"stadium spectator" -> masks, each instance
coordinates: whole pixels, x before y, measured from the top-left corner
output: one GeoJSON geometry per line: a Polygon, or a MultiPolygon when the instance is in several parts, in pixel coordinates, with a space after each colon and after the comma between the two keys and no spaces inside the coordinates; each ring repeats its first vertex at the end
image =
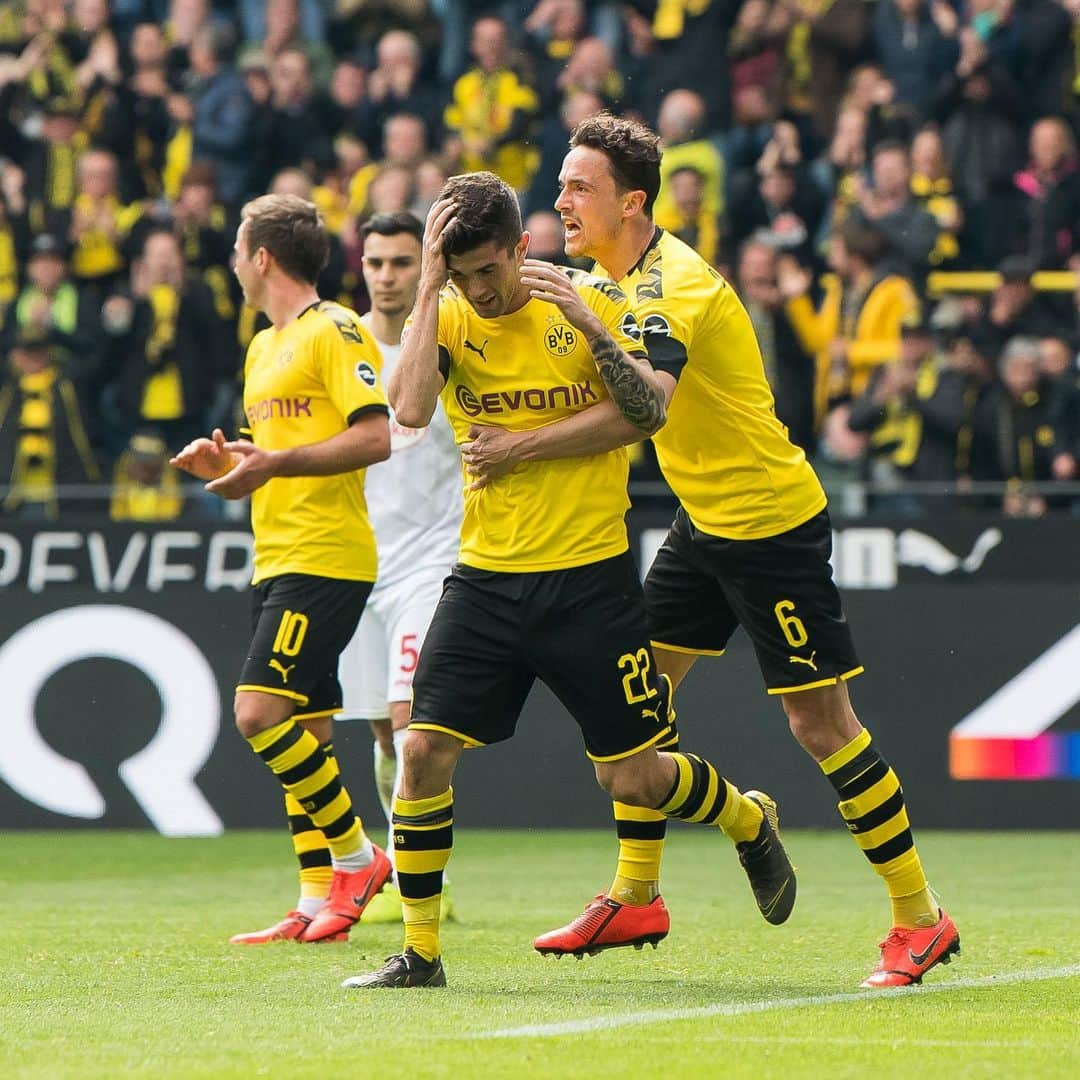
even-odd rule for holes
{"type": "Polygon", "coordinates": [[[1038,337],[1052,333],[1061,320],[1047,299],[1035,291],[1030,279],[1035,269],[1031,260],[1023,255],[1006,257],[997,267],[1002,282],[994,289],[984,310],[977,308],[976,317],[983,322],[992,339],[995,355],[999,355],[1007,342],[1014,337],[1038,337]]]}
{"type": "Polygon", "coordinates": [[[77,160],[76,136],[79,130],[79,105],[73,98],[53,97],[45,103],[41,126],[41,138],[30,141],[19,161],[26,175],[25,191],[28,202],[29,225],[36,230],[45,230],[66,234],[71,220],[71,214],[77,190],[76,166],[77,160]]]}
{"type": "Polygon", "coordinates": [[[656,201],[656,222],[663,227],[674,229],[682,223],[682,215],[676,206],[670,183],[671,176],[678,168],[691,167],[702,177],[703,186],[701,213],[717,220],[724,212],[724,163],[715,144],[705,137],[707,120],[705,103],[699,93],[679,88],[667,94],[661,103],[657,130],[663,144],[663,156],[661,162],[661,189],[656,201]]]}
{"type": "Polygon", "coordinates": [[[1036,268],[1063,268],[1077,247],[1077,238],[1080,227],[1080,167],[1075,136],[1067,123],[1059,117],[1046,117],[1039,120],[1031,130],[1029,144],[1030,160],[1028,166],[1014,176],[1015,208],[1008,220],[1013,223],[1011,249],[1032,257],[1036,268]]]}
{"type": "Polygon", "coordinates": [[[235,299],[232,276],[227,272],[232,249],[229,237],[230,223],[226,209],[216,198],[216,173],[210,162],[194,162],[184,175],[178,198],[172,207],[172,220],[182,248],[184,260],[189,269],[200,274],[213,293],[216,307],[222,319],[229,320],[235,317],[235,299]]]}
{"type": "Polygon", "coordinates": [[[22,169],[11,161],[0,164],[0,319],[17,294],[20,278],[20,266],[30,243],[31,235],[27,218],[28,203],[25,191],[26,176],[22,169]]]}
{"type": "Polygon", "coordinates": [[[833,228],[839,228],[857,203],[860,190],[859,175],[866,163],[865,141],[867,130],[867,112],[853,105],[846,105],[841,110],[831,139],[827,148],[810,166],[810,174],[830,207],[824,216],[817,240],[819,248],[833,228]]]}
{"type": "Polygon", "coordinates": [[[963,211],[954,191],[940,133],[933,127],[926,127],[917,134],[911,145],[911,192],[915,203],[933,217],[938,227],[936,242],[929,256],[929,263],[938,270],[955,264],[960,254],[959,235],[963,227],[963,211]]]}
{"type": "Polygon", "coordinates": [[[723,226],[719,216],[708,211],[705,206],[706,178],[693,166],[681,166],[668,177],[671,200],[671,211],[666,219],[668,229],[700,254],[710,265],[717,267],[721,266],[723,226]]]}
{"type": "Polygon", "coordinates": [[[332,132],[324,126],[325,112],[316,100],[315,89],[307,55],[302,49],[287,47],[278,52],[270,62],[271,114],[266,162],[271,176],[285,168],[299,166],[313,172],[332,155],[332,132]]]}
{"type": "Polygon", "coordinates": [[[214,25],[201,27],[194,36],[190,48],[191,67],[195,77],[195,87],[193,91],[192,152],[194,159],[210,160],[216,168],[219,194],[226,206],[235,207],[247,196],[251,186],[255,128],[255,106],[241,73],[231,65],[234,43],[231,31],[214,25]]]}
{"type": "Polygon", "coordinates": [[[656,121],[658,107],[667,91],[689,89],[700,95],[708,110],[703,129],[706,134],[725,129],[730,125],[730,69],[724,45],[734,23],[739,4],[736,0],[699,0],[695,4],[673,3],[653,3],[649,0],[636,0],[622,7],[631,55],[637,62],[638,71],[631,71],[635,88],[630,104],[650,122],[656,121]]]}
{"type": "MultiPolygon", "coordinates": [[[[264,12],[265,32],[254,36],[246,33],[247,39],[272,68],[278,57],[284,53],[295,50],[303,52],[311,78],[317,85],[326,86],[332,67],[332,58],[324,42],[323,5],[306,0],[243,0],[247,7],[256,4],[264,12]]],[[[246,30],[250,30],[250,20],[245,19],[246,30]]]]}
{"type": "Polygon", "coordinates": [[[874,502],[875,508],[908,516],[921,516],[937,505],[903,492],[904,482],[945,483],[955,479],[958,434],[964,418],[965,379],[963,374],[948,367],[937,353],[932,328],[922,312],[914,312],[902,322],[900,348],[895,358],[879,366],[873,373],[863,394],[852,403],[847,422],[852,431],[868,433],[868,475],[876,487],[887,493],[874,502]]]}
{"type": "Polygon", "coordinates": [[[164,439],[153,429],[136,431],[114,466],[108,516],[115,521],[161,522],[175,520],[184,510],[184,498],[178,473],[169,467],[169,452],[164,439]]]}
{"type": "Polygon", "coordinates": [[[470,50],[476,64],[455,82],[450,103],[445,112],[445,126],[460,148],[462,172],[493,171],[520,193],[527,188],[538,163],[529,140],[538,104],[536,92],[512,69],[507,27],[503,19],[484,16],[473,26],[470,50]]]}
{"type": "Polygon", "coordinates": [[[367,101],[360,111],[357,134],[366,142],[371,159],[378,159],[384,153],[381,141],[385,123],[388,118],[399,113],[406,113],[422,118],[433,148],[440,142],[443,128],[444,94],[422,77],[422,55],[420,43],[416,35],[404,30],[391,30],[378,39],[376,64],[367,79],[367,101]]]}
{"type": "Polygon", "coordinates": [[[559,215],[550,210],[536,210],[524,221],[524,230],[530,235],[527,257],[557,264],[565,262],[563,226],[559,215]]]}
{"type": "Polygon", "coordinates": [[[812,282],[811,273],[788,262],[781,267],[779,287],[786,300],[786,310],[803,348],[816,356],[815,413],[818,423],[833,405],[863,393],[874,368],[898,354],[902,319],[916,310],[919,302],[910,280],[892,272],[884,262],[887,243],[881,232],[851,219],[830,240],[828,260],[831,273],[821,278],[822,300],[816,311],[809,296],[812,282]]]}
{"type": "Polygon", "coordinates": [[[563,69],[556,79],[555,88],[563,97],[579,92],[590,92],[600,98],[605,108],[618,110],[624,97],[624,79],[615,66],[613,50],[605,41],[598,37],[586,37],[577,42],[563,69]]]}
{"type": "Polygon", "coordinates": [[[88,150],[78,161],[76,191],[67,235],[73,246],[71,257],[72,276],[82,285],[92,289],[100,296],[120,278],[126,268],[125,241],[145,210],[140,203],[124,205],[119,198],[119,165],[113,153],[102,150],[88,150]]]}
{"type": "Polygon", "coordinates": [[[585,7],[583,0],[539,0],[524,21],[522,26],[538,93],[542,112],[547,114],[559,107],[560,98],[557,83],[586,28],[585,7]]]}
{"type": "Polygon", "coordinates": [[[1053,478],[1060,480],[1075,480],[1080,472],[1080,378],[1080,373],[1075,346],[1063,336],[1045,336],[1040,342],[1040,372],[1051,384],[1054,396],[1052,419],[1057,441],[1052,466],[1053,478]]]}
{"type": "Polygon", "coordinates": [[[1005,481],[1009,486],[1001,503],[1002,512],[1009,517],[1041,517],[1049,506],[1045,494],[1030,490],[1030,484],[1044,483],[1054,478],[1053,462],[1059,438],[1053,426],[1055,401],[1052,384],[1040,371],[1040,353],[1038,340],[1027,337],[1014,337],[1007,343],[999,362],[999,383],[991,388],[980,403],[975,418],[972,451],[972,474],[975,480],[1005,481]]]}
{"type": "Polygon", "coordinates": [[[539,167],[533,178],[525,205],[528,211],[550,209],[558,196],[560,188],[558,179],[570,133],[579,121],[602,110],[602,103],[595,94],[580,92],[564,100],[557,111],[548,115],[544,120],[539,139],[539,167]]]}
{"type": "Polygon", "coordinates": [[[852,213],[853,220],[873,225],[889,243],[889,257],[895,260],[897,269],[919,280],[927,271],[931,254],[937,242],[938,225],[934,218],[915,201],[912,195],[910,157],[906,147],[896,142],[882,142],[875,146],[872,155],[872,185],[857,182],[858,204],[852,213]]]}
{"type": "Polygon", "coordinates": [[[945,0],[880,0],[874,5],[873,22],[874,44],[885,74],[895,88],[897,101],[910,107],[919,119],[925,119],[932,108],[934,89],[941,78],[955,63],[960,52],[956,40],[960,23],[955,8],[945,0]]]}
{"type": "Polygon", "coordinates": [[[362,212],[366,204],[369,186],[382,170],[390,167],[406,169],[413,174],[425,156],[427,139],[423,118],[412,114],[398,113],[387,118],[381,142],[384,149],[384,157],[381,161],[368,164],[362,167],[352,176],[349,189],[349,209],[353,214],[362,212]]]}
{"type": "Polygon", "coordinates": [[[104,402],[112,452],[118,453],[136,429],[150,424],[160,430],[170,447],[179,448],[202,429],[208,409],[215,400],[219,383],[235,387],[234,353],[228,343],[215,308],[213,294],[203,281],[187,273],[178,239],[171,231],[161,228],[147,234],[141,254],[133,263],[129,287],[115,292],[104,302],[103,317],[106,343],[103,362],[104,402]]]}
{"type": "Polygon", "coordinates": [[[788,430],[790,440],[811,454],[815,447],[814,389],[815,383],[815,357],[804,348],[789,318],[777,278],[777,252],[772,242],[754,236],[740,249],[736,284],[754,329],[768,381],[774,395],[776,414],[788,430]]]}
{"type": "Polygon", "coordinates": [[[128,48],[131,70],[119,96],[116,109],[127,113],[129,154],[135,169],[122,171],[131,187],[126,192],[129,198],[145,197],[158,198],[163,194],[163,174],[167,147],[173,127],[168,107],[169,94],[179,88],[178,83],[171,80],[167,65],[168,47],[162,28],[152,23],[139,23],[133,28],[128,48]]]}
{"type": "Polygon", "coordinates": [[[27,332],[45,336],[54,365],[82,391],[95,372],[100,321],[99,302],[71,280],[68,271],[66,242],[60,237],[45,233],[34,236],[26,265],[26,282],[5,316],[3,341],[10,344],[22,333],[27,332]]]}
{"type": "Polygon", "coordinates": [[[816,138],[820,146],[830,138],[850,70],[863,54],[870,30],[868,7],[862,0],[782,0],[787,26],[785,49],[785,108],[800,124],[800,131],[807,139],[816,138]]]}
{"type": "Polygon", "coordinates": [[[323,126],[335,135],[346,133],[356,135],[363,119],[362,112],[367,92],[367,70],[357,58],[346,56],[338,60],[334,67],[325,93],[320,100],[320,106],[324,114],[323,126]]]}
{"type": "Polygon", "coordinates": [[[62,487],[99,483],[102,476],[89,441],[77,390],[51,358],[48,334],[33,325],[17,329],[8,357],[10,375],[0,387],[0,487],[4,491],[0,507],[3,512],[34,519],[57,520],[62,510],[79,505],[63,496],[62,487]]]}

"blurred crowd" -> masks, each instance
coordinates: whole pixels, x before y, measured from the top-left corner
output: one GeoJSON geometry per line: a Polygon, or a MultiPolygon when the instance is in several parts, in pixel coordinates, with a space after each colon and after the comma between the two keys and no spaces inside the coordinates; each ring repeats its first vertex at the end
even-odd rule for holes
{"type": "MultiPolygon", "coordinates": [[[[244,307],[229,266],[238,212],[246,199],[267,190],[300,194],[318,204],[334,237],[320,293],[366,311],[359,226],[373,213],[410,209],[422,218],[448,175],[491,168],[519,192],[535,256],[563,262],[561,221],[552,211],[569,131],[598,109],[635,114],[657,128],[665,151],[656,217],[736,284],[755,324],[780,417],[827,476],[872,481],[879,506],[907,515],[926,512],[922,484],[952,483],[969,505],[995,505],[1020,516],[1073,506],[1080,454],[1080,157],[1080,0],[538,0],[15,0],[0,7],[0,309],[5,366],[0,381],[0,512],[55,519],[73,485],[101,484],[115,519],[167,520],[192,509],[165,463],[171,451],[215,426],[234,428],[244,350],[263,319],[244,307]],[[984,496],[981,480],[1006,483],[1004,496],[984,496]]],[[[647,448],[634,469],[639,478],[658,479],[647,448]]]]}

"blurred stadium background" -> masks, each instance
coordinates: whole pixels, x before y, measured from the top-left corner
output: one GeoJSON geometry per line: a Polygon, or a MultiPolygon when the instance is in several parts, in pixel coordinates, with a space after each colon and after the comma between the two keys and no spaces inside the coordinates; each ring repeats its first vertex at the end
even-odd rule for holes
{"type": "MultiPolygon", "coordinates": [[[[221,505],[166,468],[169,452],[216,425],[235,428],[243,352],[262,319],[243,305],[228,265],[238,209],[263,190],[298,192],[318,203],[335,238],[321,292],[366,311],[358,227],[374,212],[412,209],[422,217],[448,174],[490,167],[519,191],[535,255],[562,262],[560,219],[551,210],[569,129],[599,108],[638,115],[658,128],[666,156],[657,217],[737,285],[755,323],[779,415],[819,469],[832,497],[838,577],[868,672],[852,686],[857,707],[902,774],[914,823],[924,828],[1076,829],[1080,820],[1080,469],[1080,2],[1072,0],[540,0],[537,4],[473,0],[15,0],[0,6],[0,684],[0,830],[131,828],[189,837],[280,824],[280,793],[233,732],[228,711],[247,630],[250,546],[243,506],[221,505]]],[[[680,697],[681,720],[738,781],[771,785],[791,826],[837,826],[831,793],[791,741],[742,640],[723,660],[697,666],[680,697]]],[[[511,746],[467,758],[459,787],[463,826],[602,826],[609,817],[571,726],[544,691],[536,693],[511,746]],[[507,807],[545,806],[546,821],[507,816],[507,807]]],[[[633,465],[632,541],[645,569],[675,506],[646,443],[633,465]]],[[[366,732],[346,730],[338,753],[361,810],[377,821],[366,732]]],[[[1076,863],[1076,834],[1061,839],[1076,863]]]]}

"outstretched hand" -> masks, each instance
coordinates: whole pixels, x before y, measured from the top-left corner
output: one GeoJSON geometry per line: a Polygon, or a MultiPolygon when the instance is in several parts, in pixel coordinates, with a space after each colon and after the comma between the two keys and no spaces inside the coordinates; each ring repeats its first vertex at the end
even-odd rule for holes
{"type": "Polygon", "coordinates": [[[222,430],[218,428],[213,431],[211,438],[199,438],[189,443],[170,460],[171,465],[188,473],[199,479],[212,481],[228,472],[236,463],[231,452],[227,449],[229,445],[222,430]]]}

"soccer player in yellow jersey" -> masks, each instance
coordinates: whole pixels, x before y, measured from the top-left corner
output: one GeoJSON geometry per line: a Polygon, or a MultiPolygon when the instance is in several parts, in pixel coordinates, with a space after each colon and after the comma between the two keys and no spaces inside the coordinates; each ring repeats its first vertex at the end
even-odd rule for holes
{"type": "Polygon", "coordinates": [[[376,548],[364,501],[364,468],[390,455],[388,409],[378,381],[379,352],[354,312],[319,298],[314,284],[328,257],[328,235],[315,205],[293,196],[273,194],[245,205],[235,244],[235,270],[248,304],[267,315],[272,325],[252,339],[244,368],[244,403],[249,439],[227,443],[221,430],[187,445],[171,463],[208,482],[206,489],[230,500],[250,495],[255,549],[253,635],[234,700],[237,729],[281,782],[301,869],[301,897],[296,908],[274,927],[233,938],[234,943],[255,944],[282,939],[313,941],[342,940],[391,873],[390,859],[365,836],[329,748],[333,715],[343,703],[337,676],[337,658],[354,633],[376,575],[376,548]]]}
{"type": "MultiPolygon", "coordinates": [[[[668,681],[657,676],[648,638],[643,594],[626,536],[627,454],[620,448],[525,464],[481,489],[466,491],[459,564],[447,580],[422,649],[413,684],[413,704],[400,785],[393,804],[394,845],[405,927],[404,949],[380,969],[344,982],[354,988],[444,986],[439,920],[442,882],[452,843],[453,799],[451,782],[461,750],[510,738],[529,689],[539,676],[577,720],[600,785],[626,804],[725,829],[759,830],[763,809],[695,755],[658,752],[657,745],[672,735],[668,681]]],[[[491,173],[478,173],[450,179],[427,217],[418,299],[388,391],[398,422],[416,428],[427,423],[440,396],[459,442],[477,419],[513,431],[529,431],[608,401],[642,433],[654,433],[664,422],[663,395],[657,376],[639,352],[640,332],[623,293],[608,281],[525,258],[528,243],[513,190],[491,173]]],[[[595,929],[599,937],[619,905],[598,908],[595,929]]],[[[667,929],[640,935],[637,946],[662,939],[667,929]]]]}
{"type": "MultiPolygon", "coordinates": [[[[599,114],[578,125],[563,165],[557,207],[564,221],[567,254],[589,256],[630,296],[651,361],[666,390],[668,421],[654,437],[659,463],[681,506],[645,584],[652,647],[660,669],[676,687],[700,655],[720,655],[739,624],[752,639],[768,692],[779,697],[795,738],[819,764],[839,795],[840,814],[890,894],[893,921],[876,970],[861,984],[870,987],[909,985],[960,948],[957,929],[930,892],[911,833],[900,783],[851,708],[846,681],[862,672],[830,569],[831,535],[825,495],[809,463],[777,419],[751,323],[732,287],[681,241],[653,225],[650,211],[660,184],[657,136],[638,123],[599,114]]],[[[462,449],[466,463],[480,483],[527,462],[610,448],[641,437],[609,403],[604,403],[557,426],[519,436],[484,428],[462,449]]],[[[664,819],[615,805],[621,857],[609,897],[644,911],[657,894],[664,819]]],[[[755,891],[761,913],[771,922],[783,922],[794,898],[794,881],[777,876],[766,890],[755,891]]],[[[536,941],[543,952],[577,951],[589,929],[578,920],[536,941]]],[[[764,857],[765,837],[738,847],[743,864],[764,857]]],[[[629,936],[639,920],[627,920],[629,936]]]]}

